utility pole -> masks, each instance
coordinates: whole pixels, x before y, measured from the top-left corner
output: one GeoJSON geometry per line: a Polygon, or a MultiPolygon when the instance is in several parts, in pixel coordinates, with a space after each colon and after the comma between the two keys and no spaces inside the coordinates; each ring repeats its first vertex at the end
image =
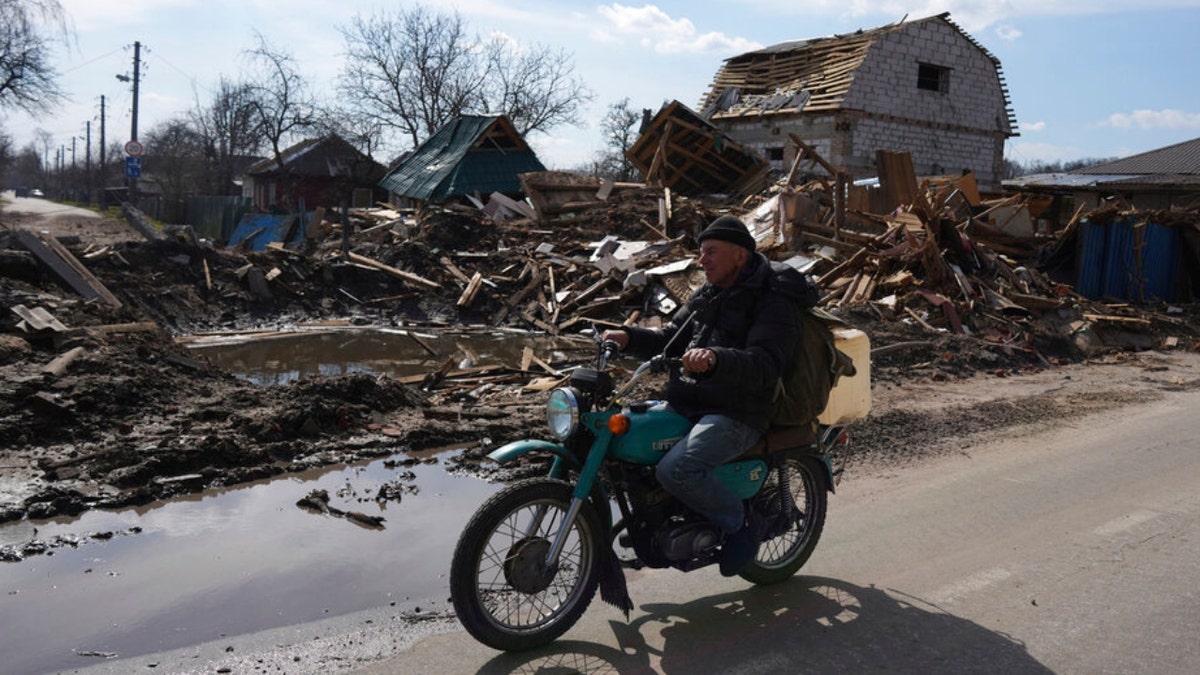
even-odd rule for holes
{"type": "Polygon", "coordinates": [[[101,197],[99,201],[102,208],[106,206],[105,199],[107,195],[105,191],[107,185],[106,178],[106,150],[105,146],[106,142],[105,131],[106,118],[105,105],[105,96],[101,95],[100,117],[99,160],[100,164],[99,177],[99,187],[101,191],[101,197]]]}
{"type": "Polygon", "coordinates": [[[135,41],[134,46],[134,64],[132,90],[133,96],[132,111],[131,135],[130,140],[134,141],[138,141],[138,108],[140,73],[140,50],[141,46],[139,41],[135,41]]]}
{"type": "MultiPolygon", "coordinates": [[[[139,41],[135,41],[134,48],[133,92],[132,111],[131,134],[130,140],[134,142],[138,141],[138,111],[139,95],[140,73],[140,50],[141,46],[139,41]]],[[[129,201],[135,205],[137,204],[137,194],[138,178],[135,176],[130,178],[129,201]]]]}
{"type": "Polygon", "coordinates": [[[92,204],[92,174],[91,151],[91,120],[86,121],[86,166],[85,197],[85,203],[92,204]]]}
{"type": "MultiPolygon", "coordinates": [[[[134,52],[132,86],[133,101],[132,102],[130,139],[125,147],[137,146],[138,126],[138,112],[140,76],[140,57],[141,45],[139,40],[134,42],[134,52]]],[[[136,205],[137,177],[140,172],[140,158],[132,161],[129,160],[135,156],[130,154],[126,162],[126,182],[128,189],[128,201],[136,205]]],[[[117,79],[127,83],[130,79],[127,75],[117,75],[117,79]]]]}

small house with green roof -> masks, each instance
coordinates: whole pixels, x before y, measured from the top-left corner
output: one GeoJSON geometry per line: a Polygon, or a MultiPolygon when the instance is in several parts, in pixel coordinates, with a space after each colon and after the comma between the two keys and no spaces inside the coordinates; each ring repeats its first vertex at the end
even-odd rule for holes
{"type": "Polygon", "coordinates": [[[519,193],[521,188],[518,176],[522,173],[546,171],[544,166],[507,117],[500,115],[494,116],[462,115],[447,123],[400,162],[378,184],[389,192],[393,203],[414,202],[443,202],[468,196],[477,196],[485,202],[488,195],[497,192],[508,195],[519,193]]]}

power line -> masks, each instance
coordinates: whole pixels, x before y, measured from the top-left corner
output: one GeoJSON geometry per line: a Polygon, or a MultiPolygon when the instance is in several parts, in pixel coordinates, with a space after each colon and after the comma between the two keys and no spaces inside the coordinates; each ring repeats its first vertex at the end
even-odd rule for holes
{"type": "Polygon", "coordinates": [[[124,45],[114,50],[85,62],[61,71],[64,74],[69,73],[97,62],[112,55],[124,50],[124,45]]]}

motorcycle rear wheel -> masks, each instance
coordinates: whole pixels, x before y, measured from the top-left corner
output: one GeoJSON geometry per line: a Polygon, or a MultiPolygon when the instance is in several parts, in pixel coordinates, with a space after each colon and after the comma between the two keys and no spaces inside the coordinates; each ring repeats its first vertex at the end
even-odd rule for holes
{"type": "Polygon", "coordinates": [[[828,490],[824,470],[817,457],[797,452],[777,457],[772,464],[769,475],[754,502],[754,506],[767,523],[768,530],[775,524],[774,535],[762,542],[755,560],[739,575],[744,579],[758,585],[779,583],[792,577],[807,561],[816,547],[823,529],[827,508],[828,490]]]}
{"type": "Polygon", "coordinates": [[[491,497],[474,515],[461,535],[452,558],[450,581],[452,604],[461,623],[474,638],[493,648],[506,651],[525,651],[551,642],[572,627],[590,604],[598,585],[601,545],[604,541],[601,522],[591,502],[584,503],[570,529],[556,568],[546,568],[543,562],[570,506],[572,489],[568,483],[547,478],[534,478],[514,484],[491,497]]]}

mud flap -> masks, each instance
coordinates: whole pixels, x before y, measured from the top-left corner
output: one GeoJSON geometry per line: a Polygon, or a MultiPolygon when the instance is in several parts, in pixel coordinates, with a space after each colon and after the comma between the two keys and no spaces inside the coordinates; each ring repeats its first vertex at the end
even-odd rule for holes
{"type": "Polygon", "coordinates": [[[601,600],[623,611],[626,621],[628,621],[630,612],[633,608],[633,604],[628,592],[624,571],[615,552],[610,547],[600,560],[599,571],[599,584],[601,600]]]}

